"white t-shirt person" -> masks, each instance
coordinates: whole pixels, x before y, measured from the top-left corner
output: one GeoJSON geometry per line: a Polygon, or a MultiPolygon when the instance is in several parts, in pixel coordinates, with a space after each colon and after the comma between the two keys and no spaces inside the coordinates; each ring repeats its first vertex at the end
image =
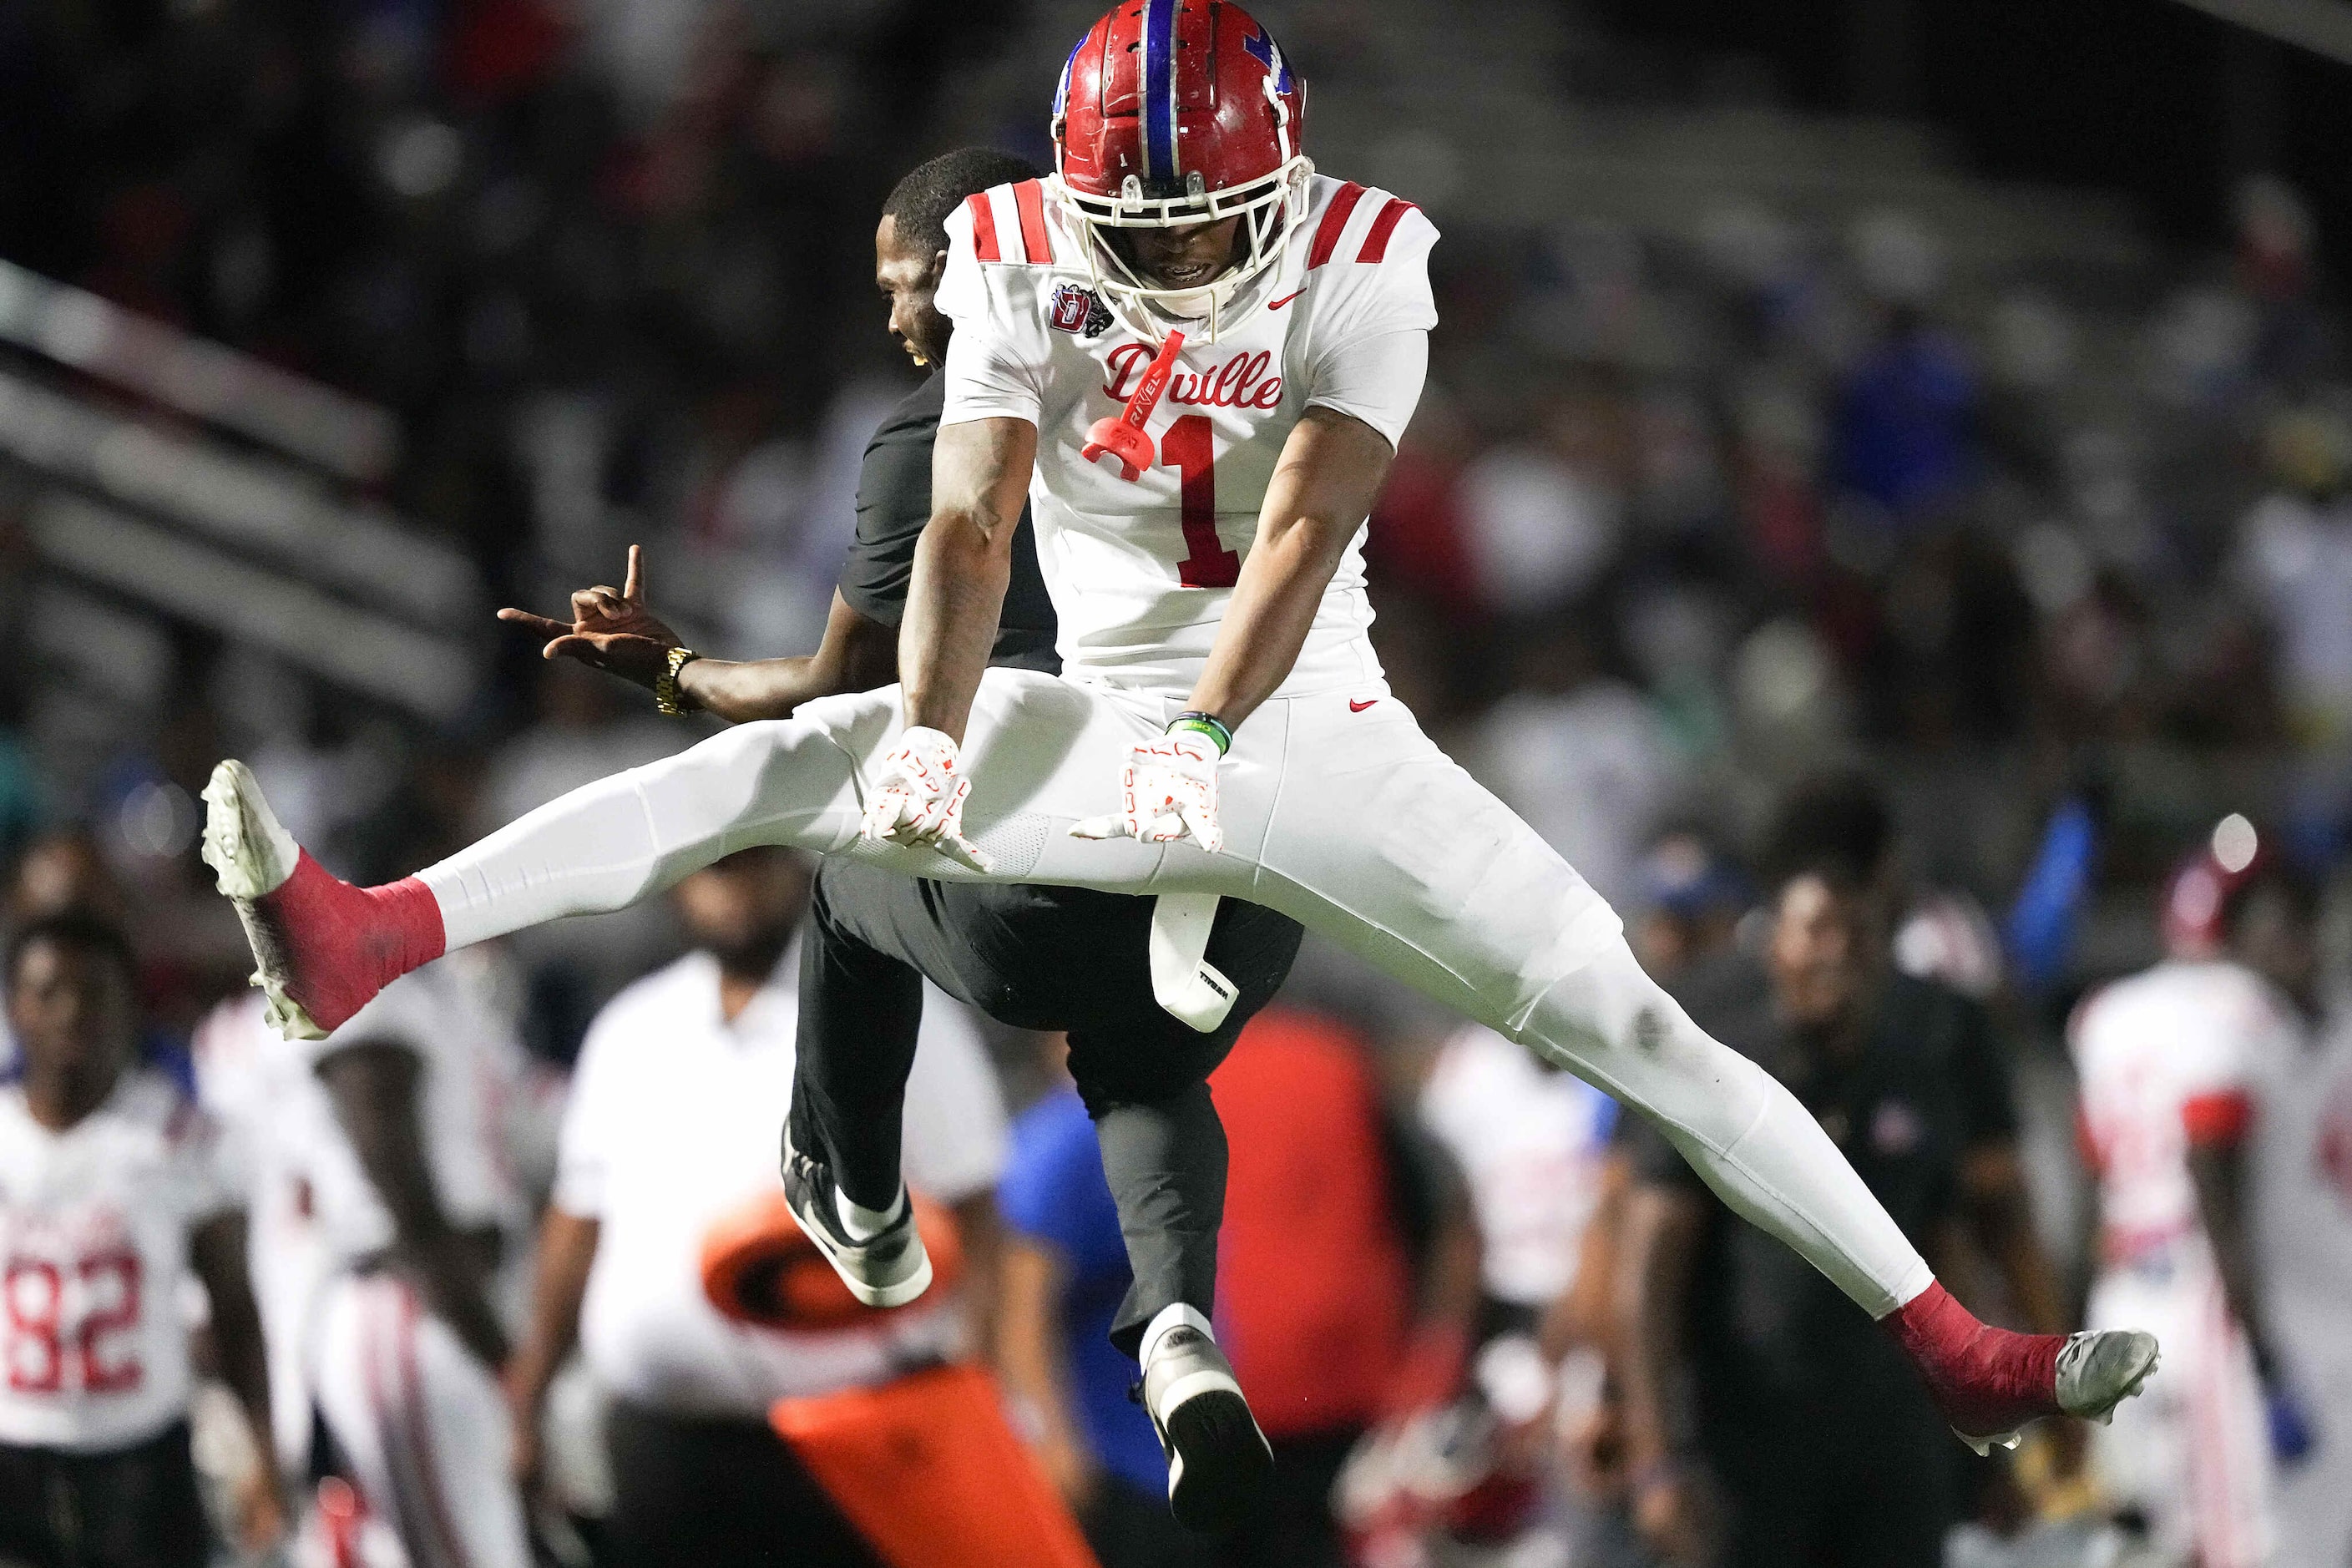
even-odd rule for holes
{"type": "MultiPolygon", "coordinates": [[[[624,990],[595,1019],[583,1043],[561,1140],[554,1205],[567,1214],[601,1224],[581,1316],[581,1352],[596,1380],[616,1398],[681,1416],[763,1419],[772,1402],[889,1378],[905,1362],[956,1349],[961,1326],[945,1296],[892,1314],[882,1326],[808,1333],[745,1327],[721,1317],[702,1294],[699,1256],[713,1223],[778,1184],[779,1152],[795,1064],[798,945],[730,1026],[722,1017],[719,961],[694,952],[624,990]]],[[[905,1172],[909,1186],[947,1205],[992,1190],[1005,1158],[1006,1116],[982,1041],[956,1004],[929,988],[906,1100],[905,1172]]]]}

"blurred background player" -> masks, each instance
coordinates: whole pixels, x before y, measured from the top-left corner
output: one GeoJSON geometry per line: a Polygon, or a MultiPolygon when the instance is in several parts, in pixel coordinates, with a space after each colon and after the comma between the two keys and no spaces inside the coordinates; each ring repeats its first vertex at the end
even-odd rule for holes
{"type": "Polygon", "coordinates": [[[2292,1081],[2314,1021],[2315,963],[2311,892],[2242,816],[2230,816],[2176,869],[2161,910],[2168,959],[2096,991],[2081,1005],[2069,1033],[2079,1078],[2084,1142],[2096,1173],[2100,1267],[2087,1309],[2094,1322],[2151,1321],[2166,1331],[2168,1376],[2154,1397],[2095,1436],[2102,1476],[2119,1500],[2137,1510],[2159,1552],[2210,1568],[2238,1568],[2270,1562],[2279,1543],[2274,1461],[2301,1461],[2315,1438],[2272,1332],[2256,1251],[2255,1141],[2264,1084],[2292,1081]]]}
{"type": "MultiPolygon", "coordinates": [[[[90,914],[69,911],[32,919],[13,931],[6,951],[7,1013],[21,1055],[21,1076],[0,1087],[0,1557],[41,1568],[202,1568],[213,1552],[190,1450],[189,1402],[193,1382],[184,1301],[190,1281],[200,1283],[209,1302],[211,1341],[257,1436],[269,1430],[268,1376],[259,1321],[247,1274],[243,1195],[215,1122],[164,1075],[139,1062],[132,951],[119,929],[90,914]]],[[[268,1545],[278,1531],[275,1466],[262,1464],[241,1504],[248,1546],[268,1545]]]]}
{"type": "Polygon", "coordinates": [[[2283,883],[2241,918],[2247,933],[2232,949],[2276,953],[2289,962],[2262,964],[2297,1006],[2307,1005],[2315,991],[2326,998],[2318,1021],[2301,1034],[2300,1045],[2259,1086],[2253,1137],[2253,1211],[2266,1324],[2288,1388],[2303,1400],[2313,1447],[2303,1463],[2284,1468],[2277,1480],[2277,1558],[2283,1568],[2333,1568],[2352,1559],[2352,1023],[2341,976],[2320,985],[2296,952],[2317,935],[2305,928],[2301,890],[2283,883]]]}
{"type": "MultiPolygon", "coordinates": [[[[1763,1564],[1800,1561],[1894,1564],[1936,1561],[1962,1509],[1948,1428],[1886,1344],[1863,1332],[1822,1279],[1731,1217],[1699,1188],[1688,1167],[1646,1128],[1632,1128],[1637,1182],[1627,1202],[1618,1251],[1619,1365],[1634,1521],[1654,1550],[1673,1562],[1763,1564]]],[[[1769,858],[1776,870],[1759,997],[1711,1015],[1710,1024],[1789,1085],[1944,1276],[1983,1300],[1964,1245],[1973,1229],[2014,1295],[2046,1314],[2058,1311],[2052,1273],[2035,1250],[2014,1168],[1997,1184],[2017,1205],[1973,1197],[1969,1166],[2015,1163],[2016,1120],[2006,1072],[1981,1008],[1955,993],[1895,971],[1882,876],[1886,825],[1873,797],[1847,780],[1832,812],[1823,784],[1797,792],[1778,821],[1769,858]]]]}
{"type": "Polygon", "coordinates": [[[535,1468],[543,1395],[575,1343],[612,1403],[604,1430],[614,1491],[603,1544],[615,1568],[755,1568],[784,1554],[805,1568],[877,1568],[875,1555],[767,1423],[777,1400],[881,1382],[924,1362],[984,1352],[994,1318],[997,1233],[992,1190],[1003,1163],[1005,1115],[990,1062],[971,1024],[942,998],[926,1011],[906,1104],[908,1184],[952,1211],[970,1263],[961,1299],[929,1300],[866,1326],[822,1332],[757,1328],[723,1318],[704,1294],[700,1253],[710,1227],[776,1184],[777,1111],[789,1101],[795,1059],[801,934],[810,893],[810,865],[794,852],[766,847],[740,852],[681,881],[671,900],[696,951],[628,987],[599,1014],[584,1043],[562,1131],[556,1187],[541,1227],[530,1328],[508,1378],[526,1475],[535,1468]]]}
{"type": "Polygon", "coordinates": [[[534,1205],[514,1121],[531,1105],[521,1047],[478,963],[430,965],[385,993],[333,1036],[301,1051],[332,1113],[303,1127],[303,1103],[288,1105],[292,1131],[321,1134],[299,1154],[326,1268],[302,1323],[311,1391],[341,1464],[348,1466],[372,1512],[394,1531],[415,1568],[500,1568],[531,1562],[526,1510],[509,1474],[515,1440],[499,1379],[524,1314],[534,1205]]]}

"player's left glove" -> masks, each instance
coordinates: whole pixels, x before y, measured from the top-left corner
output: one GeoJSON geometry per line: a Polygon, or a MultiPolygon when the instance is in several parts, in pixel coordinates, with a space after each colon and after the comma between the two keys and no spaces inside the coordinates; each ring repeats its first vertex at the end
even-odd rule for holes
{"type": "Polygon", "coordinates": [[[1222,852],[1224,839],[1220,820],[1217,773],[1223,752],[1214,732],[1186,716],[1179,718],[1163,736],[1135,745],[1121,770],[1122,806],[1117,814],[1082,820],[1068,830],[1075,837],[1097,839],[1125,836],[1145,842],[1171,842],[1191,837],[1211,854],[1222,852]]]}
{"type": "Polygon", "coordinates": [[[980,870],[989,870],[992,863],[962,833],[961,810],[972,785],[961,771],[959,749],[952,737],[934,729],[918,726],[906,730],[898,744],[884,756],[862,816],[860,834],[867,842],[925,845],[957,855],[980,870]]]}

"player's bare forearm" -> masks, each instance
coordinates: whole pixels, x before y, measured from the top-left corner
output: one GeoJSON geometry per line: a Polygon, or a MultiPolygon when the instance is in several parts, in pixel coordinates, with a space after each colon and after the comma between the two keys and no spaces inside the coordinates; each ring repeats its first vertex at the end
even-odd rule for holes
{"type": "Polygon", "coordinates": [[[1580,1346],[1609,1351],[1619,1340],[1612,1311],[1617,1279],[1619,1241],[1626,1203],[1632,1190],[1632,1172],[1622,1153],[1611,1155],[1602,1167],[1599,1197],[1580,1242],[1578,1260],[1570,1288],[1549,1306],[1541,1322],[1539,1340],[1547,1358],[1556,1363],[1580,1346]]]}
{"type": "Polygon", "coordinates": [[[244,1410],[266,1466],[274,1453],[267,1354],[262,1326],[247,1268],[247,1223],[242,1212],[219,1215],[194,1231],[190,1237],[190,1260],[209,1298],[212,1331],[223,1377],[244,1410]]]}
{"type": "Polygon", "coordinates": [[[1004,1255],[1003,1305],[995,1364],[1010,1393],[1025,1405],[1035,1424],[1033,1446],[1059,1490],[1076,1501],[1092,1489],[1094,1461],[1072,1398],[1060,1303],[1068,1273],[1056,1249],[1018,1236],[1008,1241],[1004,1255]]]}
{"type": "Polygon", "coordinates": [[[1637,1185],[1626,1199],[1616,1269],[1616,1341],[1622,1352],[1616,1369],[1622,1395],[1629,1458],[1637,1476],[1670,1463],[1675,1449],[1673,1392],[1681,1377],[1682,1325],[1705,1213],[1699,1200],[1689,1194],[1647,1184],[1637,1185]]]}
{"type": "Polygon", "coordinates": [[[496,1235],[455,1228],[440,1201],[426,1157],[419,1104],[423,1066],[415,1052],[395,1042],[361,1041],[341,1048],[321,1062],[318,1069],[364,1173],[389,1212],[395,1232],[391,1256],[424,1291],[436,1310],[475,1354],[491,1368],[503,1364],[508,1350],[505,1334],[485,1300],[482,1283],[496,1263],[496,1235]]]}
{"type": "Polygon", "coordinates": [[[1026,420],[995,417],[940,426],[933,448],[933,513],[918,543],[898,654],[908,724],[941,731],[961,743],[982,672],[987,666],[1011,573],[1011,554],[1035,458],[1036,427],[1026,420]]]}
{"type": "Polygon", "coordinates": [[[524,1342],[519,1347],[509,1373],[510,1389],[531,1409],[537,1409],[555,1374],[576,1343],[583,1301],[602,1235],[600,1220],[573,1215],[551,1204],[541,1220],[536,1255],[530,1321],[524,1342]]]}
{"type": "Polygon", "coordinates": [[[2191,1144],[2188,1164],[2229,1310],[2243,1330],[2266,1375],[2272,1360],[2247,1216],[2249,1180],[2245,1152],[2242,1142],[2191,1144]]]}
{"type": "Polygon", "coordinates": [[[2010,1297],[2033,1332],[2063,1333],[2071,1325],[2058,1277],[2036,1233],[2022,1162],[2015,1144],[2004,1142],[1972,1149],[1963,1162],[1962,1184],[1967,1218],[1978,1246],[2000,1270],[2010,1297]]]}
{"type": "Polygon", "coordinates": [[[732,723],[785,718],[805,702],[845,692],[870,690],[896,679],[898,634],[894,628],[874,620],[849,605],[836,590],[821,647],[811,655],[740,662],[700,658],[686,665],[679,674],[679,692],[691,704],[732,723]]]}
{"type": "Polygon", "coordinates": [[[971,1344],[982,1359],[993,1363],[999,1342],[998,1323],[1003,1308],[1004,1235],[992,1193],[985,1191],[954,1204],[953,1210],[965,1259],[964,1301],[971,1344]]]}
{"type": "Polygon", "coordinates": [[[1328,408],[1310,408],[1289,435],[1265,496],[1256,536],[1189,705],[1235,729],[1286,679],[1301,650],[1330,579],[1369,511],[1394,455],[1385,437],[1363,422],[1328,408]]]}

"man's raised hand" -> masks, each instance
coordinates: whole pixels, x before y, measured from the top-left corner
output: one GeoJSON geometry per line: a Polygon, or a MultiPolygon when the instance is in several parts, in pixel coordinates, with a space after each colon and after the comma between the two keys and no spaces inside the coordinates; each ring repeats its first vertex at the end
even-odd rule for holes
{"type": "Polygon", "coordinates": [[[646,610],[641,547],[629,547],[625,584],[619,590],[602,584],[572,594],[570,624],[511,607],[499,609],[498,617],[547,638],[541,653],[548,659],[569,657],[651,689],[666,670],[668,651],[682,642],[674,631],[646,610]]]}

